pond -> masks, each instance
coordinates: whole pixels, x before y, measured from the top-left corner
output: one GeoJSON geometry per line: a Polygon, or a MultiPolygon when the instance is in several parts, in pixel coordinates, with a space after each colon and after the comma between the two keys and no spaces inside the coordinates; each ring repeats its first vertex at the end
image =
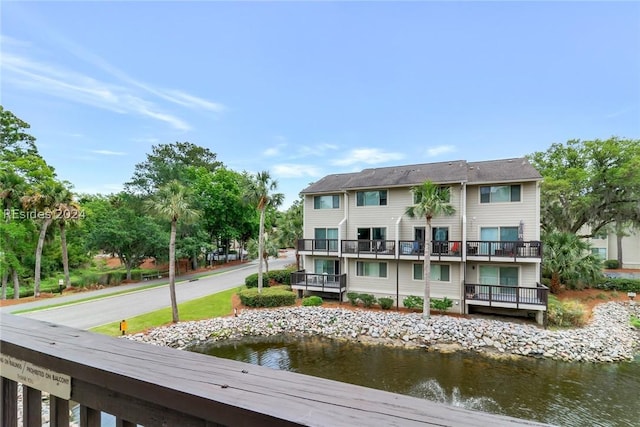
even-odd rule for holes
{"type": "Polygon", "coordinates": [[[193,351],[268,367],[311,375],[412,396],[471,409],[563,426],[640,426],[640,359],[630,363],[610,364],[593,364],[567,363],[534,358],[496,359],[473,353],[440,353],[417,349],[367,345],[318,337],[278,337],[246,338],[241,341],[226,341],[203,344],[193,347],[193,351]]]}

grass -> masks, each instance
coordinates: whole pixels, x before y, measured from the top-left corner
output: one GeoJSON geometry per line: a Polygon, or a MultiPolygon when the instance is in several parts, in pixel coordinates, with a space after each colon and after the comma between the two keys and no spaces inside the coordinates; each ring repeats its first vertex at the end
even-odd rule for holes
{"type": "Polygon", "coordinates": [[[636,328],[640,329],[640,318],[639,318],[635,316],[631,316],[631,321],[630,321],[632,326],[636,328]]]}
{"type": "MultiPolygon", "coordinates": [[[[238,289],[234,288],[194,300],[188,301],[178,305],[180,321],[185,321],[200,320],[228,315],[232,313],[232,304],[231,299],[232,295],[238,292],[238,289]]],[[[126,319],[128,327],[127,333],[132,334],[144,331],[148,329],[161,326],[172,322],[171,307],[162,309],[131,318],[126,319]]],[[[91,329],[92,332],[100,333],[105,335],[116,336],[121,335],[119,329],[120,321],[99,326],[91,329]]]]}

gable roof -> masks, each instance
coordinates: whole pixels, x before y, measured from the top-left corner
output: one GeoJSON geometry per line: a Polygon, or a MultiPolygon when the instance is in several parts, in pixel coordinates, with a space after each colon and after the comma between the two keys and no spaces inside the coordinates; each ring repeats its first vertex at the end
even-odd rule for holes
{"type": "Polygon", "coordinates": [[[524,158],[517,158],[476,162],[469,162],[462,160],[443,162],[365,169],[360,172],[327,175],[301,191],[301,194],[334,192],[368,188],[381,188],[414,186],[429,180],[438,184],[458,183],[465,182],[469,184],[533,181],[541,180],[543,176],[524,158]]]}

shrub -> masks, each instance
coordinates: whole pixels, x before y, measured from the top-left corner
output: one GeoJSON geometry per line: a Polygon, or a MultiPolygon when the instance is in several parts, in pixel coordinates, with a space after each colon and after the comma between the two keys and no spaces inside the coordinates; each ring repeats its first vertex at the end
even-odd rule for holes
{"type": "Polygon", "coordinates": [[[296,294],[292,292],[277,288],[264,288],[260,294],[256,288],[247,288],[238,293],[240,299],[243,305],[250,307],[274,307],[290,305],[295,305],[296,294]]]}
{"type": "Polygon", "coordinates": [[[378,299],[378,303],[382,309],[386,310],[390,309],[393,305],[394,301],[394,299],[389,297],[382,297],[378,299]]]}
{"type": "Polygon", "coordinates": [[[609,278],[605,277],[600,280],[596,283],[594,287],[598,289],[608,290],[612,290],[624,292],[640,292],[640,279],[620,278],[609,278]]]}
{"type": "MultiPolygon", "coordinates": [[[[245,278],[245,286],[248,288],[257,288],[258,286],[258,273],[255,273],[250,275],[245,278]]],[[[269,287],[269,278],[267,274],[263,274],[263,286],[264,288],[269,287]]]]}
{"type": "Polygon", "coordinates": [[[320,306],[324,303],[323,302],[322,298],[318,296],[309,296],[311,297],[304,298],[302,301],[302,305],[305,306],[320,306]]]}
{"type": "Polygon", "coordinates": [[[291,273],[295,271],[295,269],[281,269],[279,270],[274,270],[269,272],[269,279],[271,279],[278,283],[284,284],[289,286],[291,282],[291,273]]]}
{"type": "Polygon", "coordinates": [[[363,305],[365,308],[369,308],[374,304],[377,302],[376,297],[372,294],[360,294],[359,296],[359,300],[362,301],[363,305]]]}
{"type": "Polygon", "coordinates": [[[406,308],[413,309],[423,309],[424,299],[421,297],[411,295],[403,299],[403,304],[406,308]]]}
{"type": "Polygon", "coordinates": [[[431,299],[430,302],[430,307],[434,309],[438,310],[442,313],[443,313],[447,310],[452,307],[453,303],[454,302],[446,297],[445,296],[442,300],[438,299],[431,299]]]}
{"type": "Polygon", "coordinates": [[[563,327],[564,326],[582,326],[584,323],[584,316],[585,310],[584,305],[578,301],[572,300],[563,302],[559,300],[553,295],[549,295],[548,310],[548,320],[550,325],[563,327]]]}
{"type": "Polygon", "coordinates": [[[604,264],[605,269],[617,269],[621,266],[620,265],[617,259],[608,259],[610,260],[605,260],[603,264],[604,264]]]}
{"type": "Polygon", "coordinates": [[[359,293],[353,292],[348,292],[346,295],[348,299],[352,306],[356,306],[358,305],[359,293]]]}
{"type": "Polygon", "coordinates": [[[639,329],[640,329],[640,318],[639,318],[635,316],[631,316],[631,318],[630,322],[632,326],[633,327],[639,329]]]}

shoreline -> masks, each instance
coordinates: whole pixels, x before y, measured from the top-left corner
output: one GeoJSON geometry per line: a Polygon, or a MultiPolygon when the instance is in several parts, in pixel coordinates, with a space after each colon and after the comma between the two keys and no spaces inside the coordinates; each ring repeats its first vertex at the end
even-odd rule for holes
{"type": "Polygon", "coordinates": [[[630,315],[640,316],[640,305],[627,303],[610,302],[596,306],[590,322],[585,327],[557,330],[541,329],[535,326],[498,320],[460,318],[449,316],[433,315],[427,320],[422,319],[421,314],[413,313],[378,312],[317,307],[282,307],[270,309],[244,310],[235,317],[226,317],[179,323],[153,329],[144,333],[129,335],[121,338],[181,349],[211,341],[242,338],[250,336],[264,336],[300,334],[325,336],[329,338],[356,341],[369,345],[390,345],[444,352],[459,351],[473,351],[492,357],[506,358],[515,356],[545,358],[561,361],[606,363],[632,361],[640,350],[640,331],[630,325],[630,315]]]}

